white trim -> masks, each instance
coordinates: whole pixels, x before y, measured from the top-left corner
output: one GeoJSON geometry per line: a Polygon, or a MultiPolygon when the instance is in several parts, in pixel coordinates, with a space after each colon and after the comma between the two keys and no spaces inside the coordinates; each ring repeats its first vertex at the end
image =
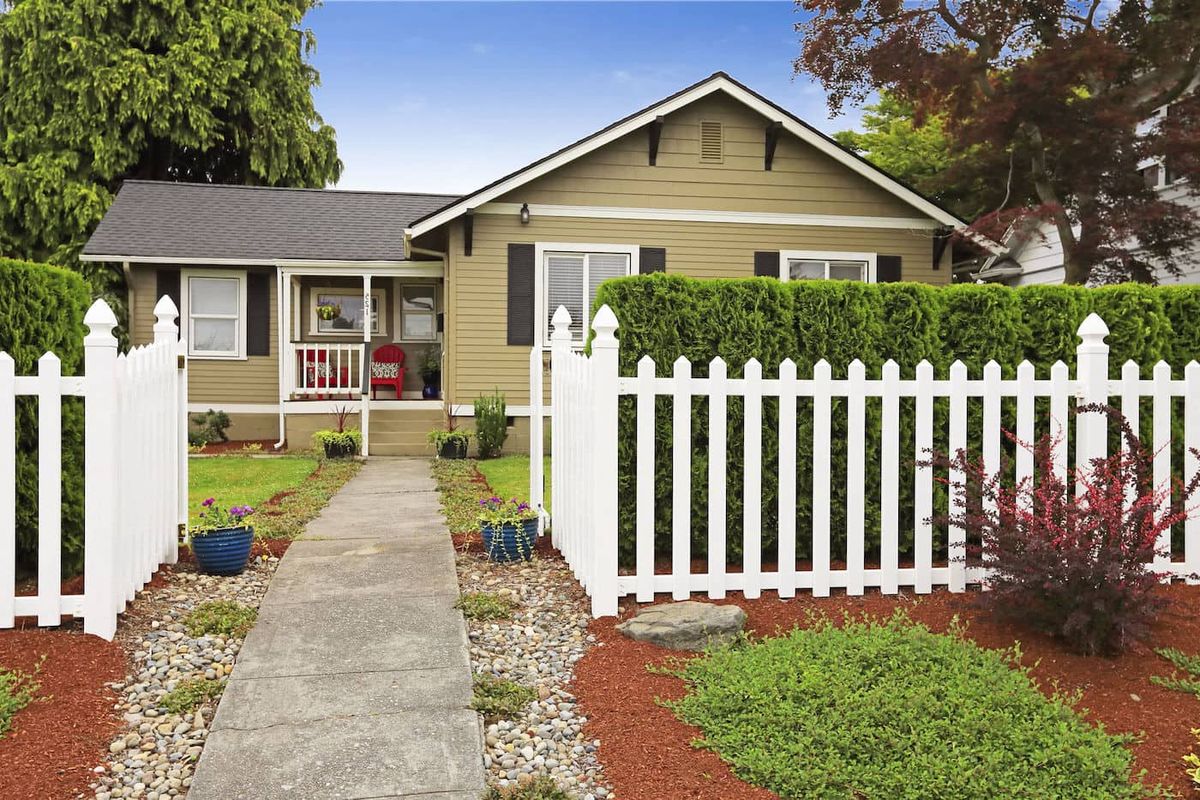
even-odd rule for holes
{"type": "MultiPolygon", "coordinates": [[[[246,351],[247,283],[246,270],[181,269],[180,274],[181,330],[186,332],[189,358],[205,360],[247,360],[246,351]],[[196,350],[194,344],[196,340],[192,330],[192,313],[190,305],[190,282],[192,278],[227,280],[236,280],[238,284],[238,297],[239,309],[236,321],[236,353],[226,353],[196,350]]],[[[211,315],[202,315],[212,318],[221,318],[211,315]]]]}
{"type": "MultiPolygon", "coordinates": [[[[285,414],[297,415],[316,414],[330,414],[343,407],[347,408],[353,413],[360,413],[362,400],[309,401],[285,401],[282,405],[285,414]]],[[[402,400],[380,400],[370,401],[370,411],[403,410],[441,410],[445,407],[441,400],[402,400]]]]}
{"type": "Polygon", "coordinates": [[[404,268],[417,264],[428,264],[440,262],[418,262],[403,260],[353,260],[331,259],[272,259],[164,256],[126,254],[81,254],[78,260],[90,262],[116,262],[129,261],[135,263],[179,265],[222,266],[238,266],[313,267],[343,267],[353,269],[375,269],[404,268]]]}
{"type": "MultiPolygon", "coordinates": [[[[531,216],[697,222],[720,223],[899,229],[937,229],[941,223],[927,218],[891,217],[755,212],[603,206],[589,206],[529,204],[531,216]]],[[[521,206],[515,203],[489,203],[475,210],[477,214],[517,215],[521,206]]]]}
{"type": "Polygon", "coordinates": [[[187,407],[188,413],[202,413],[212,409],[232,414],[277,414],[280,410],[280,405],[276,403],[239,403],[203,402],[188,402],[187,407]]]}
{"type": "Polygon", "coordinates": [[[866,283],[877,283],[877,253],[869,252],[810,251],[794,250],[781,250],[779,254],[779,279],[787,283],[790,279],[788,268],[788,260],[837,261],[857,261],[866,262],[867,268],[866,283]]]}
{"type": "MultiPolygon", "coordinates": [[[[562,166],[637,130],[653,121],[656,117],[669,114],[717,91],[723,91],[770,120],[779,120],[781,110],[766,102],[719,73],[687,91],[652,106],[625,121],[572,146],[489,187],[467,195],[449,207],[412,226],[405,233],[414,237],[422,235],[459,216],[468,208],[476,208],[562,166]]],[[[908,203],[922,213],[943,224],[955,228],[964,228],[964,222],[879,170],[854,156],[789,116],[785,116],[781,121],[786,130],[831,158],[908,203]]]]}
{"type": "MultiPolygon", "coordinates": [[[[339,295],[358,298],[358,302],[362,304],[363,290],[343,287],[310,286],[308,307],[309,317],[308,335],[321,338],[332,337],[343,337],[355,335],[358,331],[351,329],[344,331],[320,331],[318,327],[317,306],[315,301],[318,294],[322,293],[339,295]]],[[[370,330],[371,336],[388,336],[388,331],[385,323],[386,313],[386,294],[384,288],[376,288],[371,290],[371,296],[376,301],[377,307],[373,321],[377,325],[370,330]]]]}
{"type": "MultiPolygon", "coordinates": [[[[516,417],[530,417],[532,408],[528,405],[507,405],[506,410],[507,416],[516,417]]],[[[457,417],[474,417],[474,405],[460,404],[455,405],[451,404],[451,415],[457,417]]],[[[546,405],[542,407],[544,417],[549,417],[552,411],[551,406],[546,405]]]]}
{"type": "MultiPolygon", "coordinates": [[[[535,311],[537,321],[535,328],[535,341],[545,348],[549,348],[549,333],[547,323],[545,272],[545,257],[547,253],[565,252],[570,253],[612,253],[625,254],[630,257],[630,275],[640,274],[640,246],[635,244],[591,243],[535,242],[535,311]]],[[[580,341],[576,346],[583,346],[580,341]]]]}

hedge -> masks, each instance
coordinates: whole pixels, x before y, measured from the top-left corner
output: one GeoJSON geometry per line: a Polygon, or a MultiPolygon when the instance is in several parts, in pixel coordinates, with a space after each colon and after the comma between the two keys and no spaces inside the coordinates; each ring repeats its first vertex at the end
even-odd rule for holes
{"type": "MultiPolygon", "coordinates": [[[[678,356],[689,358],[695,376],[707,376],[709,360],[718,355],[727,362],[730,377],[740,377],[745,362],[753,356],[762,363],[765,377],[774,377],[781,360],[791,357],[804,377],[822,357],[830,363],[835,377],[842,377],[854,357],[864,361],[868,375],[876,375],[887,358],[896,360],[904,377],[911,377],[918,363],[926,358],[943,378],[954,359],[962,359],[974,377],[994,358],[1010,378],[1021,359],[1028,359],[1043,378],[1057,359],[1073,368],[1078,326],[1091,310],[1100,313],[1110,327],[1111,367],[1114,378],[1127,358],[1138,361],[1147,377],[1157,360],[1167,360],[1179,376],[1186,361],[1200,358],[1200,286],[1153,287],[1132,284],[1093,289],[1063,286],[1008,287],[964,284],[942,287],[908,283],[870,284],[834,281],[784,283],[768,278],[705,280],[660,273],[608,281],[598,289],[595,305],[609,304],[619,318],[620,374],[635,375],[637,361],[650,354],[660,375],[669,375],[678,356]]],[[[707,545],[708,401],[698,397],[692,405],[692,556],[704,557],[707,545]]],[[[743,419],[741,399],[729,398],[728,423],[727,525],[729,558],[732,564],[741,560],[742,466],[743,419]]],[[[656,551],[669,553],[671,520],[671,400],[663,396],[656,403],[656,551]]],[[[773,558],[777,525],[777,400],[764,399],[762,526],[764,558],[773,558]]],[[[844,545],[846,415],[844,401],[835,399],[832,423],[831,534],[834,557],[844,545]]],[[[867,548],[878,547],[879,400],[867,400],[867,548]]],[[[901,403],[900,543],[911,537],[914,454],[910,451],[915,421],[911,398],[901,403]]],[[[619,443],[620,496],[634,498],[635,416],[633,397],[622,398],[619,443]]],[[[797,470],[797,531],[808,530],[812,489],[808,470],[797,470]]],[[[810,463],[811,454],[810,401],[798,401],[798,464],[810,463]]],[[[632,564],[634,515],[631,507],[621,514],[621,564],[632,564]]],[[[945,400],[936,403],[935,446],[945,450],[945,400]]],[[[1015,402],[1007,399],[1002,407],[1005,425],[1013,425],[1015,402]]],[[[807,536],[798,536],[798,556],[807,557],[807,536]]],[[[980,410],[972,403],[972,430],[977,430],[980,410]]],[[[940,490],[935,503],[944,507],[945,495],[940,490]]]]}
{"type": "MultiPolygon", "coordinates": [[[[49,350],[60,358],[64,376],[82,373],[84,327],[82,321],[90,301],[87,285],[78,274],[57,267],[0,258],[0,351],[7,352],[14,360],[17,375],[36,375],[38,359],[49,350]]],[[[83,558],[83,410],[81,398],[64,398],[62,413],[62,555],[64,574],[71,575],[81,571],[83,558]]],[[[38,434],[36,397],[18,397],[16,405],[17,457],[16,512],[18,566],[34,568],[37,555],[38,434]]]]}

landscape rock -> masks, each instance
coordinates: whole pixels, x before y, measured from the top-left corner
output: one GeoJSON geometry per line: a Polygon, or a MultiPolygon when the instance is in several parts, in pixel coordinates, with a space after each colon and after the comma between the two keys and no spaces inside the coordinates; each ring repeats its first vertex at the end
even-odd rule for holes
{"type": "Polygon", "coordinates": [[[633,618],[616,626],[618,631],[630,638],[640,641],[647,641],[670,649],[700,651],[711,645],[723,644],[733,640],[741,633],[746,620],[746,613],[735,605],[719,605],[695,601],[684,601],[651,606],[641,611],[633,618]]]}

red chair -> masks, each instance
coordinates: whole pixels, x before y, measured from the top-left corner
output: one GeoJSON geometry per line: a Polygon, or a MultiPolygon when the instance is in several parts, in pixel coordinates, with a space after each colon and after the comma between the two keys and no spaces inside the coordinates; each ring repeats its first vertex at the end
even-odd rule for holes
{"type": "Polygon", "coordinates": [[[397,400],[401,398],[405,370],[404,366],[405,354],[401,348],[393,344],[385,344],[375,349],[371,356],[370,385],[372,399],[375,399],[376,387],[381,386],[393,386],[397,400]]]}
{"type": "MultiPolygon", "coordinates": [[[[348,392],[350,384],[349,377],[349,363],[336,368],[329,365],[328,350],[312,348],[304,348],[298,351],[306,379],[306,388],[332,389],[348,392]]],[[[314,396],[319,400],[323,400],[327,397],[323,392],[314,396]]]]}

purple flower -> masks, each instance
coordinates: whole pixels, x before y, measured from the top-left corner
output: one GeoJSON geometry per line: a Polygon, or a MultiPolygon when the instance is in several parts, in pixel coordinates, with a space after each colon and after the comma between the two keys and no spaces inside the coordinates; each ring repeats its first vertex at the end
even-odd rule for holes
{"type": "Polygon", "coordinates": [[[202,506],[207,507],[212,506],[215,501],[215,498],[209,497],[202,502],[202,506]]]}

